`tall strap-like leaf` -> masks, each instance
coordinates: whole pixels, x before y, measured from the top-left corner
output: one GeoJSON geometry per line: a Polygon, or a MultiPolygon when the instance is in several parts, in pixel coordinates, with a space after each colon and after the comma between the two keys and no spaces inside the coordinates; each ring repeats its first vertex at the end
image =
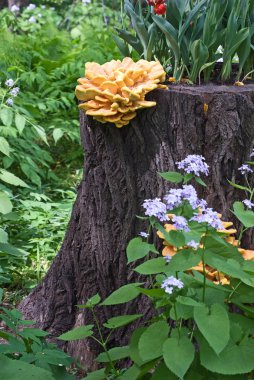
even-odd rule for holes
{"type": "Polygon", "coordinates": [[[197,2],[196,6],[191,10],[187,18],[179,31],[179,41],[183,40],[182,39],[184,34],[190,25],[190,24],[195,18],[198,14],[200,10],[207,2],[207,0],[202,0],[199,2],[197,2]]]}
{"type": "Polygon", "coordinates": [[[177,32],[173,26],[167,21],[163,18],[159,16],[153,15],[152,17],[154,21],[164,34],[168,42],[169,42],[175,56],[175,58],[179,63],[181,56],[180,48],[178,42],[178,37],[177,32]]]}
{"type": "Polygon", "coordinates": [[[126,0],[125,5],[125,10],[128,15],[131,19],[132,25],[137,34],[138,37],[142,45],[144,50],[146,50],[148,43],[148,32],[145,26],[143,21],[135,12],[132,6],[129,1],[127,2],[126,0]]]}

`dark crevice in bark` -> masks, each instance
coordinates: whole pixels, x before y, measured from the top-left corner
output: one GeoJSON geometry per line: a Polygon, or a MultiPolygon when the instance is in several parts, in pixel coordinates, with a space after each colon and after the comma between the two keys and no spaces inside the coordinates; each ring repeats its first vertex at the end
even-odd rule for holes
{"type": "MultiPolygon", "coordinates": [[[[144,229],[144,222],[135,217],[144,213],[141,206],[144,199],[162,196],[171,186],[156,174],[158,172],[176,170],[176,162],[184,158],[189,154],[200,154],[204,155],[210,167],[210,174],[207,179],[208,187],[199,190],[201,196],[206,198],[210,206],[221,212],[225,220],[232,220],[232,215],[229,210],[234,200],[245,196],[228,185],[228,180],[239,182],[243,180],[238,168],[248,157],[254,145],[254,86],[250,85],[243,88],[209,87],[174,87],[168,91],[158,90],[148,94],[147,99],[157,101],[157,106],[151,109],[140,111],[136,119],[123,129],[118,129],[111,125],[100,124],[81,114],[81,138],[85,153],[84,178],[79,186],[77,198],[63,244],[47,275],[40,285],[22,302],[20,307],[28,319],[35,319],[40,326],[48,330],[55,336],[78,325],[92,323],[92,317],[89,310],[79,310],[75,305],[84,303],[91,296],[99,292],[103,300],[111,292],[127,282],[145,280],[132,271],[133,266],[127,266],[125,252],[129,240],[144,229]],[[208,104],[208,113],[204,114],[204,103],[208,104]]],[[[149,301],[142,299],[138,299],[129,304],[99,309],[99,319],[101,323],[114,315],[142,312],[146,317],[150,312],[149,301]]],[[[97,348],[91,340],[68,343],[67,348],[69,352],[80,357],[90,368],[97,348]]],[[[111,345],[124,345],[127,341],[133,326],[117,330],[112,336],[111,345]]],[[[251,232],[245,238],[245,244],[251,246],[251,232]]]]}

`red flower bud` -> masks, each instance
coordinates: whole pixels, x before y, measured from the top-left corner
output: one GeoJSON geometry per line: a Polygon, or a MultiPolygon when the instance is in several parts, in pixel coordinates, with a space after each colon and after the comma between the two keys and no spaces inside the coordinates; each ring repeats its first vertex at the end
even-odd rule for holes
{"type": "Polygon", "coordinates": [[[154,8],[154,10],[155,14],[162,15],[164,15],[166,12],[166,8],[165,4],[158,4],[158,5],[156,4],[154,8]]]}

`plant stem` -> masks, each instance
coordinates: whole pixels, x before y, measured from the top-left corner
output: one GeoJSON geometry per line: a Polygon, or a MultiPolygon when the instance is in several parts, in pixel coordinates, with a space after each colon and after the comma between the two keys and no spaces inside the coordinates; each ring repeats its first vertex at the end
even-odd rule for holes
{"type": "Polygon", "coordinates": [[[93,308],[91,308],[91,309],[96,326],[97,327],[100,339],[100,341],[96,340],[100,343],[104,350],[109,361],[111,367],[114,373],[114,375],[118,376],[118,372],[113,363],[106,346],[106,342],[104,340],[99,323],[96,315],[93,308]]]}

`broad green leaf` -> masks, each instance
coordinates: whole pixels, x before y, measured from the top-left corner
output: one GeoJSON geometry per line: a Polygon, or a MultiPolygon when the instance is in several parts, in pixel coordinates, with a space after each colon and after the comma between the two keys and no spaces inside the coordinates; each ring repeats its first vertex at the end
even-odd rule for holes
{"type": "Polygon", "coordinates": [[[151,378],[151,380],[178,380],[178,376],[177,378],[168,368],[163,361],[156,369],[151,378]]]}
{"type": "Polygon", "coordinates": [[[138,346],[139,354],[142,360],[149,361],[157,358],[162,356],[162,349],[164,341],[168,338],[169,330],[169,325],[165,321],[161,320],[152,324],[147,328],[141,336],[139,340],[138,346]]]}
{"type": "Polygon", "coordinates": [[[53,130],[53,139],[54,137],[55,144],[61,139],[64,134],[64,132],[59,128],[57,128],[53,130]]]}
{"type": "Polygon", "coordinates": [[[210,371],[221,374],[228,375],[234,375],[248,373],[254,370],[254,342],[253,338],[248,338],[246,337],[239,342],[235,342],[231,340],[222,352],[218,356],[210,347],[205,340],[201,340],[200,355],[201,364],[210,371]]]}
{"type": "Polygon", "coordinates": [[[3,290],[4,289],[0,288],[0,305],[2,303],[3,295],[3,290]]]}
{"type": "Polygon", "coordinates": [[[23,131],[26,123],[26,121],[25,117],[17,113],[15,116],[15,123],[18,130],[21,135],[23,131]]]}
{"type": "Polygon", "coordinates": [[[224,307],[219,304],[213,304],[210,309],[204,305],[199,306],[194,308],[194,318],[197,325],[199,329],[209,344],[218,355],[223,349],[224,349],[228,342],[230,337],[230,324],[228,314],[224,307]]]}
{"type": "Polygon", "coordinates": [[[107,377],[105,373],[105,369],[101,369],[96,371],[86,374],[88,375],[80,380],[103,380],[107,378],[107,377]]]}
{"type": "Polygon", "coordinates": [[[107,322],[102,325],[110,329],[113,329],[121,327],[133,322],[134,321],[137,319],[138,319],[144,315],[141,314],[136,314],[132,315],[126,315],[115,317],[110,318],[107,322]]]}
{"type": "Polygon", "coordinates": [[[13,207],[9,197],[3,192],[0,192],[0,213],[5,214],[7,214],[11,212],[13,207]]]}
{"type": "Polygon", "coordinates": [[[139,289],[137,287],[143,284],[141,283],[132,283],[123,286],[115,291],[108,297],[103,301],[101,305],[115,305],[124,303],[128,302],[137,297],[140,293],[139,289]]]}
{"type": "Polygon", "coordinates": [[[143,242],[141,238],[137,237],[137,238],[132,239],[129,243],[127,247],[127,253],[128,263],[130,263],[136,260],[144,257],[150,252],[158,253],[158,252],[154,246],[153,244],[149,244],[145,242],[143,242]]]}
{"type": "Polygon", "coordinates": [[[101,300],[101,298],[98,293],[97,294],[93,296],[89,299],[87,301],[85,305],[76,305],[80,308],[91,308],[97,305],[101,300]]]}
{"type": "Polygon", "coordinates": [[[69,341],[83,339],[89,337],[93,335],[93,330],[92,332],[93,325],[87,325],[85,326],[81,326],[69,331],[65,333],[60,335],[57,339],[69,341]]]}
{"type": "Polygon", "coordinates": [[[235,216],[236,216],[245,227],[249,228],[254,227],[254,212],[250,210],[245,210],[243,211],[234,211],[235,216]]]}
{"type": "Polygon", "coordinates": [[[203,306],[203,304],[197,301],[190,297],[180,296],[179,295],[176,299],[177,302],[183,305],[192,306],[196,308],[202,306],[203,306]]]}
{"type": "Polygon", "coordinates": [[[115,347],[109,350],[108,351],[108,355],[104,352],[98,355],[98,356],[96,359],[96,361],[102,363],[106,363],[112,361],[114,361],[126,358],[130,356],[130,351],[128,346],[124,346],[120,347],[115,347]]]}
{"type": "Polygon", "coordinates": [[[146,329],[145,327],[140,327],[136,329],[135,329],[131,337],[129,347],[130,352],[130,356],[131,360],[139,366],[141,366],[144,364],[144,360],[141,358],[138,347],[138,343],[140,339],[140,338],[146,329]]]}
{"type": "Polygon", "coordinates": [[[165,19],[160,16],[156,15],[152,15],[152,17],[154,21],[159,28],[164,34],[166,38],[166,39],[170,45],[175,56],[176,61],[178,62],[180,61],[181,53],[180,48],[178,43],[178,39],[177,30],[173,27],[174,26],[165,19]]]}
{"type": "Polygon", "coordinates": [[[9,126],[12,124],[13,115],[13,111],[8,107],[5,107],[0,110],[0,118],[1,118],[4,125],[9,126]]]}
{"type": "Polygon", "coordinates": [[[4,181],[5,182],[14,186],[29,187],[25,182],[18,177],[13,174],[12,173],[2,169],[0,171],[0,180],[4,181]]]}
{"type": "Polygon", "coordinates": [[[201,259],[201,255],[199,251],[194,252],[193,250],[182,250],[178,252],[172,257],[172,258],[169,265],[165,268],[165,272],[168,273],[173,273],[177,271],[184,271],[189,269],[199,264],[199,263],[201,259]]]}
{"type": "Polygon", "coordinates": [[[148,260],[142,264],[141,264],[134,269],[137,272],[141,274],[146,275],[161,273],[165,272],[166,268],[167,268],[165,258],[161,257],[157,258],[156,258],[148,260]]]}
{"type": "Polygon", "coordinates": [[[0,153],[1,151],[4,155],[9,156],[10,154],[10,147],[8,142],[5,138],[0,136],[0,153]]]}
{"type": "Polygon", "coordinates": [[[22,249],[17,248],[7,243],[0,243],[0,252],[2,252],[12,256],[15,256],[20,258],[23,259],[28,255],[28,252],[27,252],[22,249]]]}
{"type": "Polygon", "coordinates": [[[187,337],[183,336],[179,338],[181,339],[175,338],[170,338],[165,341],[163,345],[163,357],[166,364],[169,369],[177,376],[182,380],[185,374],[189,368],[194,359],[195,352],[194,347],[191,342],[187,337]]]}
{"type": "Polygon", "coordinates": [[[160,172],[162,173],[158,173],[161,177],[170,182],[174,183],[178,183],[182,182],[184,177],[179,173],[177,172],[160,172]]]}
{"type": "Polygon", "coordinates": [[[129,368],[127,370],[124,374],[119,376],[118,379],[119,380],[134,380],[138,379],[140,374],[141,374],[141,370],[138,366],[134,364],[129,368]]]}
{"type": "Polygon", "coordinates": [[[205,187],[207,186],[205,182],[199,177],[195,177],[195,181],[199,184],[205,187]]]}
{"type": "Polygon", "coordinates": [[[20,360],[13,360],[9,358],[4,355],[0,354],[0,360],[1,366],[0,370],[1,380],[18,380],[22,379],[37,380],[56,380],[52,373],[44,369],[31,364],[26,363],[20,360]]]}

